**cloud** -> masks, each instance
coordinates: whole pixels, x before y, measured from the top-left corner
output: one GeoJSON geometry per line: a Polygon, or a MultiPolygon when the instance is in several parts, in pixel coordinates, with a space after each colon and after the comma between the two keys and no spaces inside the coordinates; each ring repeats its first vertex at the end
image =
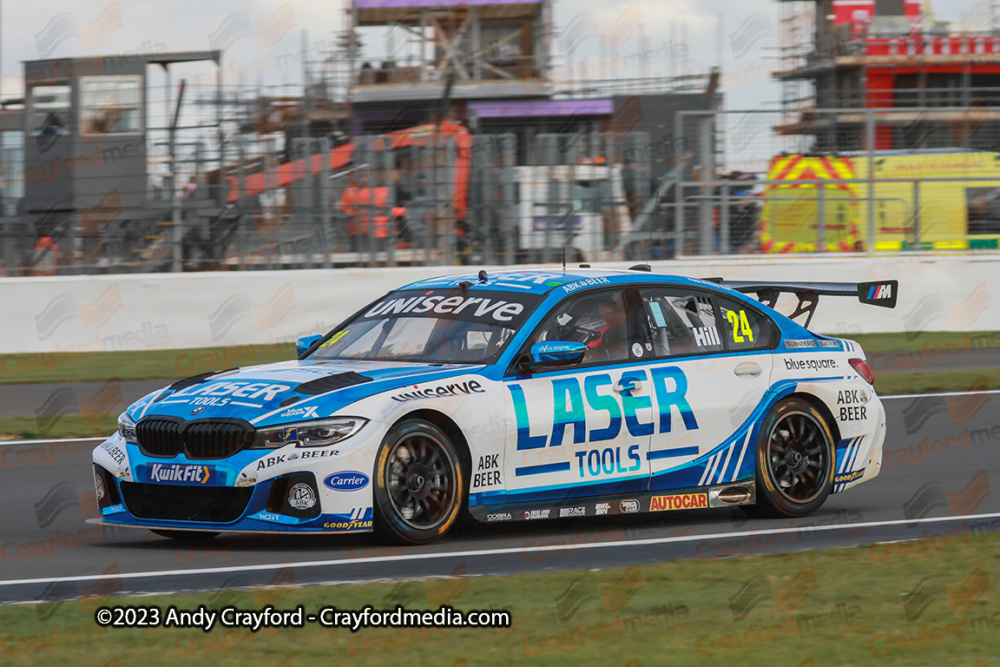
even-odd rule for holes
{"type": "MultiPolygon", "coordinates": [[[[48,57],[91,56],[95,49],[103,53],[135,52],[151,46],[173,51],[210,49],[209,35],[230,16],[244,14],[251,20],[249,25],[274,23],[261,39],[234,39],[224,57],[230,62],[255,62],[266,58],[269,51],[298,54],[301,28],[307,27],[311,44],[333,40],[344,19],[339,4],[323,0],[292,0],[290,9],[276,18],[294,15],[294,27],[284,30],[291,22],[274,18],[286,0],[217,0],[209,4],[199,0],[176,0],[159,3],[120,3],[121,25],[88,42],[69,31],[65,39],[52,39],[44,44],[53,48],[48,57]]],[[[748,62],[774,56],[775,42],[769,36],[755,41],[739,59],[735,59],[728,38],[746,20],[761,12],[776,20],[781,8],[772,0],[671,0],[638,0],[648,46],[657,48],[670,39],[669,23],[686,24],[692,72],[704,72],[717,63],[718,12],[723,12],[723,72],[744,71],[748,62]]],[[[60,14],[70,14],[78,28],[95,20],[113,0],[50,0],[45,3],[7,3],[4,7],[2,50],[3,94],[10,97],[23,94],[21,61],[39,58],[36,37],[60,14]]],[[[601,26],[612,24],[635,0],[601,0],[587,4],[564,2],[555,4],[555,27],[562,29],[583,12],[591,12],[601,26]]],[[[751,109],[765,103],[775,105],[780,98],[780,84],[767,79],[757,84],[725,92],[727,109],[751,109]]],[[[953,0],[947,8],[949,15],[970,24],[974,23],[982,0],[953,0]]],[[[261,74],[261,84],[301,83],[301,66],[261,74]]],[[[601,39],[587,39],[577,47],[573,57],[594,62],[601,58],[601,39]]],[[[375,32],[366,42],[366,58],[378,58],[380,54],[373,53],[384,41],[375,32]]],[[[639,36],[633,32],[621,47],[622,54],[636,51],[639,36]]],[[[671,73],[665,65],[652,64],[647,72],[651,75],[667,75],[671,73]]],[[[152,83],[160,87],[163,78],[153,73],[152,83]]],[[[558,38],[552,43],[564,58],[558,38]]],[[[257,85],[257,75],[245,83],[257,85]]],[[[310,55],[317,58],[319,49],[313,48],[310,55]]],[[[202,71],[191,65],[189,72],[202,71]]]]}

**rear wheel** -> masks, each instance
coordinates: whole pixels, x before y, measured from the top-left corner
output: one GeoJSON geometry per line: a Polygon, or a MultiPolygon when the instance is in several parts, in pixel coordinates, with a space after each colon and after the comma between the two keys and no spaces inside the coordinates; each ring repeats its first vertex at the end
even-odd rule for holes
{"type": "Polygon", "coordinates": [[[768,513],[788,517],[807,515],[820,507],[832,491],[835,466],[833,436],[823,416],[815,406],[803,399],[791,398],[778,403],[765,420],[760,432],[757,447],[757,506],[768,513]]]}
{"type": "Polygon", "coordinates": [[[456,449],[446,434],[432,423],[422,420],[407,420],[392,427],[383,442],[376,460],[374,475],[374,508],[375,528],[380,538],[391,541],[418,544],[431,542],[445,535],[455,523],[462,509],[465,493],[465,473],[456,449]]]}
{"type": "Polygon", "coordinates": [[[212,539],[218,535],[218,532],[208,531],[165,530],[155,529],[150,529],[152,533],[162,537],[173,539],[180,542],[204,542],[212,539]]]}

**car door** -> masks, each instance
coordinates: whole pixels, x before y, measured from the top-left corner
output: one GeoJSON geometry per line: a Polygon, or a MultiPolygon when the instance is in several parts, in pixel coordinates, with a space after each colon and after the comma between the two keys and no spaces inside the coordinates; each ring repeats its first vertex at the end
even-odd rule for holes
{"type": "Polygon", "coordinates": [[[626,307],[625,291],[617,288],[601,288],[571,295],[556,306],[531,336],[522,351],[522,357],[534,342],[565,340],[583,342],[589,347],[582,363],[572,368],[527,374],[517,367],[518,360],[505,379],[508,407],[508,423],[517,424],[507,437],[505,461],[508,503],[645,491],[650,470],[645,456],[654,427],[651,391],[644,365],[648,348],[642,344],[635,310],[626,307]]]}
{"type": "Polygon", "coordinates": [[[653,347],[649,369],[658,417],[657,427],[651,439],[648,455],[651,490],[679,489],[734,481],[753,469],[754,451],[751,434],[755,421],[759,420],[760,404],[769,387],[771,356],[769,352],[777,343],[777,329],[765,316],[741,301],[708,291],[673,285],[640,287],[639,297],[653,347]]]}

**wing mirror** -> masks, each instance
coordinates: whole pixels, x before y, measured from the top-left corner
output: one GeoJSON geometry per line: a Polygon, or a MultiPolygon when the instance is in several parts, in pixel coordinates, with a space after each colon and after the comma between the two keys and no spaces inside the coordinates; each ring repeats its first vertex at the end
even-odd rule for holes
{"type": "Polygon", "coordinates": [[[309,350],[315,342],[323,337],[320,335],[312,335],[308,336],[302,337],[296,341],[296,355],[301,358],[305,352],[309,350]]]}
{"type": "Polygon", "coordinates": [[[547,341],[533,344],[529,352],[530,358],[523,363],[524,368],[529,371],[550,370],[573,367],[582,361],[588,348],[583,343],[564,341],[547,341]]]}

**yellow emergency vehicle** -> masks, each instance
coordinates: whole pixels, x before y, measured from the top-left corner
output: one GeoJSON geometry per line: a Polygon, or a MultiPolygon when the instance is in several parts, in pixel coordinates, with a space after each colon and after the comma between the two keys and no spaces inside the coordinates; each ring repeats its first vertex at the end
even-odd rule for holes
{"type": "Polygon", "coordinates": [[[825,242],[827,252],[862,251],[868,249],[869,219],[869,198],[874,202],[875,232],[874,246],[877,251],[895,251],[914,248],[946,250],[997,249],[1000,238],[1000,153],[945,149],[922,151],[876,151],[873,155],[875,185],[870,194],[868,153],[810,154],[783,154],[772,159],[765,188],[761,195],[761,246],[764,253],[815,252],[819,249],[820,203],[824,210],[825,242]],[[830,182],[822,184],[793,183],[808,180],[830,182]]]}

